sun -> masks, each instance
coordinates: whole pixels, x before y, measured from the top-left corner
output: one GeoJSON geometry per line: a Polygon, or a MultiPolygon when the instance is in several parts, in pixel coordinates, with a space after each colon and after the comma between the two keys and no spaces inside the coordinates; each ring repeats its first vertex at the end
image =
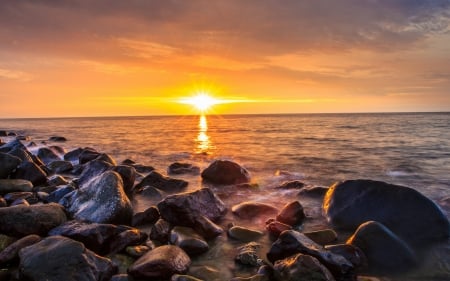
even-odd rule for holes
{"type": "Polygon", "coordinates": [[[202,112],[204,112],[208,110],[214,105],[221,103],[220,100],[217,99],[209,95],[208,93],[204,92],[200,92],[193,96],[188,98],[184,98],[180,100],[181,103],[188,104],[193,106],[197,109],[202,112]]]}

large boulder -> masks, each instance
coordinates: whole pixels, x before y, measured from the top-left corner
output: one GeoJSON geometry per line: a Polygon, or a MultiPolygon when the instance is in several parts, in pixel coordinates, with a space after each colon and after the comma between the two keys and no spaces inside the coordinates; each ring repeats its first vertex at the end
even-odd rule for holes
{"type": "Polygon", "coordinates": [[[17,206],[0,208],[0,232],[6,234],[20,237],[31,234],[46,235],[49,230],[64,223],[67,219],[64,209],[61,205],[53,203],[43,205],[17,206]]]}
{"type": "Polygon", "coordinates": [[[79,220],[91,222],[102,223],[130,224],[133,212],[131,204],[123,189],[123,183],[120,175],[112,171],[107,171],[84,184],[84,186],[64,196],[60,202],[73,217],[79,220]]]}
{"type": "Polygon", "coordinates": [[[79,177],[78,183],[81,187],[92,179],[100,175],[106,171],[111,169],[113,167],[111,164],[101,160],[92,160],[85,164],[82,171],[81,175],[79,177]]]}
{"type": "Polygon", "coordinates": [[[234,184],[248,183],[251,179],[249,172],[238,164],[234,162],[227,160],[214,160],[206,169],[202,171],[201,176],[204,180],[212,183],[219,184],[229,185],[234,184]]]}
{"type": "Polygon", "coordinates": [[[0,195],[3,195],[12,192],[31,192],[33,187],[33,185],[30,181],[26,180],[18,179],[0,179],[0,195]]]}
{"type": "Polygon", "coordinates": [[[215,221],[222,217],[226,212],[225,204],[215,195],[211,189],[207,188],[202,188],[202,189],[192,192],[177,194],[168,196],[157,205],[162,218],[174,225],[187,226],[192,227],[196,225],[200,216],[204,216],[210,220],[215,221]]]}
{"type": "Polygon", "coordinates": [[[315,258],[311,256],[302,254],[297,254],[282,260],[277,261],[274,265],[274,271],[275,279],[281,281],[312,281],[310,280],[319,281],[334,281],[335,279],[328,269],[323,265],[315,258]]]}
{"type": "Polygon", "coordinates": [[[378,221],[387,227],[397,235],[407,242],[413,245],[421,245],[435,241],[445,239],[450,236],[450,224],[447,218],[435,203],[417,191],[407,187],[390,184],[384,182],[367,180],[348,180],[331,186],[324,199],[323,207],[325,214],[330,222],[336,227],[353,231],[362,224],[368,221],[378,221]]]}
{"type": "Polygon", "coordinates": [[[373,221],[369,221],[361,225],[352,236],[348,239],[347,243],[361,249],[367,258],[369,267],[370,270],[383,271],[391,273],[409,269],[411,269],[417,264],[417,259],[412,249],[401,239],[381,223],[373,221]]]}
{"type": "Polygon", "coordinates": [[[145,278],[153,280],[160,279],[167,279],[176,274],[183,274],[187,272],[191,263],[189,256],[179,247],[171,245],[164,245],[156,248],[148,252],[138,259],[128,270],[129,274],[136,278],[145,278]]]}
{"type": "Polygon", "coordinates": [[[47,176],[46,172],[33,162],[31,162],[25,161],[27,162],[22,162],[17,168],[13,174],[13,178],[27,180],[33,183],[33,185],[41,185],[46,183],[47,181],[47,176]]]}
{"type": "Polygon", "coordinates": [[[69,281],[109,281],[117,269],[110,260],[99,256],[89,250],[81,243],[65,237],[57,236],[53,236],[44,239],[38,243],[23,249],[19,252],[20,260],[20,273],[26,280],[39,281],[58,281],[62,280],[69,281]]]}
{"type": "Polygon", "coordinates": [[[7,178],[9,174],[15,170],[18,165],[22,162],[21,159],[15,156],[0,152],[0,179],[2,179],[7,178]]]}
{"type": "Polygon", "coordinates": [[[140,188],[146,186],[150,186],[170,193],[183,191],[188,185],[188,182],[180,179],[176,179],[164,176],[156,171],[152,171],[135,187],[140,188]]]}

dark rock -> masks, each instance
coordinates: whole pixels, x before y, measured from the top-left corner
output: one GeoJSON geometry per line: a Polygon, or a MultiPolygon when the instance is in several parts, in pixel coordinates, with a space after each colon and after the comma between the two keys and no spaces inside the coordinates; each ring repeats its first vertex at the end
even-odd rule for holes
{"type": "Polygon", "coordinates": [[[93,179],[86,185],[68,194],[61,199],[60,203],[64,205],[69,213],[76,219],[84,221],[102,223],[106,223],[127,224],[131,222],[132,214],[132,209],[131,204],[123,189],[123,184],[120,175],[112,171],[108,171],[93,179]]]}
{"type": "MultiPolygon", "coordinates": [[[[80,154],[79,152],[79,158],[78,156],[79,164],[84,164],[88,162],[97,158],[97,157],[101,154],[94,149],[90,148],[84,148],[80,154]]],[[[75,152],[74,153],[75,155],[75,152]]]]}
{"type": "Polygon", "coordinates": [[[49,176],[47,184],[55,186],[66,185],[68,184],[68,181],[63,177],[59,175],[54,175],[50,177],[49,176]]]}
{"type": "Polygon", "coordinates": [[[59,158],[61,158],[66,154],[66,150],[61,146],[53,145],[49,146],[48,146],[52,151],[59,155],[61,155],[63,156],[59,158]]]}
{"type": "Polygon", "coordinates": [[[151,248],[145,245],[141,245],[137,246],[130,246],[126,247],[126,253],[131,256],[137,258],[141,257],[142,256],[146,253],[151,250],[151,248]]]}
{"type": "Polygon", "coordinates": [[[199,279],[192,276],[186,275],[175,274],[171,277],[170,281],[204,281],[201,279],[199,279]]]}
{"type": "Polygon", "coordinates": [[[19,165],[22,161],[17,157],[4,153],[0,153],[0,179],[4,179],[8,177],[19,165]]]}
{"type": "Polygon", "coordinates": [[[4,198],[7,202],[8,203],[10,204],[15,201],[20,199],[29,200],[35,203],[35,195],[32,193],[34,192],[12,192],[5,195],[4,198]]]}
{"type": "Polygon", "coordinates": [[[258,266],[262,264],[262,259],[260,259],[257,253],[257,250],[261,248],[261,245],[257,243],[253,242],[252,242],[238,248],[238,253],[235,258],[235,261],[243,265],[252,266],[258,266]]]}
{"type": "Polygon", "coordinates": [[[0,208],[7,207],[7,203],[6,200],[2,197],[0,197],[0,208]]]}
{"type": "Polygon", "coordinates": [[[326,216],[333,225],[339,228],[353,230],[363,223],[369,221],[377,221],[383,224],[397,235],[410,244],[423,246],[425,244],[450,237],[450,224],[447,218],[436,204],[417,191],[407,187],[389,184],[384,182],[365,180],[349,180],[332,186],[325,196],[323,205],[326,216]]]}
{"type": "Polygon", "coordinates": [[[110,281],[132,281],[132,280],[128,274],[117,274],[113,276],[112,277],[110,281]]]}
{"type": "Polygon", "coordinates": [[[300,253],[312,256],[316,258],[331,271],[336,279],[351,280],[354,278],[353,265],[343,257],[326,250],[320,245],[314,242],[303,234],[293,230],[288,230],[283,232],[273,244],[270,250],[267,254],[268,259],[273,263],[278,260],[284,259],[292,255],[300,253]]]}
{"type": "Polygon", "coordinates": [[[324,230],[319,230],[310,232],[306,232],[303,234],[315,242],[319,244],[324,245],[329,244],[337,240],[337,234],[334,230],[330,229],[322,229],[324,230]]]}
{"type": "Polygon", "coordinates": [[[162,218],[163,218],[174,225],[194,227],[199,217],[204,216],[213,221],[220,219],[226,212],[225,204],[208,188],[204,188],[192,192],[184,193],[167,196],[164,200],[160,202],[157,206],[160,212],[162,218]]]}
{"type": "Polygon", "coordinates": [[[168,242],[171,228],[171,224],[163,219],[159,219],[151,228],[150,237],[153,240],[159,241],[159,242],[163,243],[163,244],[168,242]]]}
{"type": "Polygon", "coordinates": [[[261,237],[264,234],[260,231],[256,230],[245,227],[237,226],[232,226],[227,232],[229,237],[243,242],[248,242],[253,241],[261,237]]]}
{"type": "Polygon", "coordinates": [[[63,156],[64,160],[72,162],[78,162],[79,160],[79,158],[80,154],[85,150],[82,148],[78,148],[71,151],[70,151],[63,156]]]}
{"type": "Polygon", "coordinates": [[[0,130],[0,137],[6,137],[8,133],[8,132],[4,130],[0,130]]]}
{"type": "Polygon", "coordinates": [[[159,211],[156,207],[152,206],[145,210],[145,211],[134,214],[132,220],[131,225],[133,226],[137,226],[145,224],[152,224],[156,222],[160,217],[159,211]]]}
{"type": "Polygon", "coordinates": [[[183,274],[187,272],[191,263],[189,256],[179,247],[170,245],[166,245],[153,249],[155,250],[150,251],[136,261],[128,270],[130,275],[137,278],[155,278],[168,279],[174,274],[183,274]]]}
{"type": "Polygon", "coordinates": [[[274,265],[275,279],[282,281],[309,281],[313,280],[322,281],[334,281],[335,279],[328,269],[324,266],[315,258],[311,256],[302,254],[297,254],[282,260],[277,261],[274,265]]]}
{"type": "Polygon", "coordinates": [[[54,191],[49,194],[47,198],[47,202],[53,202],[57,203],[67,194],[75,190],[75,188],[71,185],[70,184],[68,185],[62,186],[58,188],[54,191]]]}
{"type": "Polygon", "coordinates": [[[12,192],[31,192],[33,188],[33,186],[31,182],[26,180],[18,179],[0,179],[0,195],[3,195],[12,192]]]}
{"type": "Polygon", "coordinates": [[[0,152],[5,153],[7,153],[12,150],[17,148],[21,149],[26,150],[26,148],[22,143],[20,140],[15,139],[15,140],[9,142],[5,144],[0,147],[0,152]]]}
{"type": "Polygon", "coordinates": [[[102,153],[100,154],[94,159],[97,160],[103,161],[112,165],[112,166],[116,166],[117,164],[117,162],[109,155],[105,153],[102,153]]]}
{"type": "Polygon", "coordinates": [[[78,182],[79,186],[82,186],[94,178],[98,177],[100,175],[109,170],[113,167],[112,165],[106,162],[99,160],[92,160],[85,164],[82,172],[79,178],[78,182]]]}
{"type": "Polygon", "coordinates": [[[47,140],[54,142],[65,142],[68,140],[64,137],[60,136],[52,136],[47,140]]]}
{"type": "Polygon", "coordinates": [[[54,173],[62,173],[70,171],[74,168],[73,164],[69,161],[59,160],[55,161],[53,161],[48,164],[47,167],[48,169],[54,173]]]}
{"type": "Polygon", "coordinates": [[[249,202],[244,202],[233,206],[232,209],[232,213],[237,216],[243,219],[252,219],[256,217],[265,216],[272,216],[277,214],[279,210],[275,207],[271,205],[263,203],[258,202],[254,202],[248,201],[249,202]]]}
{"type": "Polygon", "coordinates": [[[195,221],[194,229],[203,237],[207,239],[211,239],[216,237],[222,234],[223,233],[223,229],[219,226],[206,217],[204,216],[200,216],[196,218],[196,223],[195,221]]]}
{"type": "Polygon", "coordinates": [[[145,186],[152,186],[158,189],[162,190],[166,192],[179,192],[183,190],[188,186],[188,182],[185,181],[180,179],[177,179],[166,177],[155,171],[152,171],[135,187],[138,188],[145,186]]]}
{"type": "Polygon", "coordinates": [[[2,251],[8,247],[10,245],[16,241],[17,241],[17,239],[13,237],[7,236],[9,235],[0,234],[0,251],[2,251]]]}
{"type": "Polygon", "coordinates": [[[17,133],[15,132],[8,132],[7,136],[17,136],[17,133]]]}
{"type": "Polygon", "coordinates": [[[386,272],[398,272],[413,268],[417,263],[417,259],[411,248],[401,239],[381,223],[373,221],[369,221],[361,225],[352,236],[348,239],[347,244],[353,245],[361,249],[367,258],[369,267],[370,270],[374,270],[386,272]]]}
{"type": "Polygon", "coordinates": [[[283,231],[287,230],[291,230],[292,228],[291,226],[275,220],[273,219],[272,219],[266,222],[266,229],[269,233],[271,236],[271,238],[278,238],[278,237],[283,231]]]}
{"type": "Polygon", "coordinates": [[[20,198],[15,200],[10,204],[10,207],[15,206],[30,206],[30,205],[27,200],[23,199],[24,198],[20,198]]]}
{"type": "Polygon", "coordinates": [[[24,135],[17,135],[16,138],[18,140],[24,141],[28,141],[32,139],[28,136],[24,135]]]}
{"type": "Polygon", "coordinates": [[[121,165],[113,167],[113,171],[119,173],[122,178],[124,186],[124,190],[126,194],[131,195],[133,190],[134,183],[136,178],[136,170],[132,167],[124,165],[121,165]]]}
{"type": "Polygon", "coordinates": [[[136,164],[136,162],[130,159],[126,159],[122,161],[121,164],[124,165],[128,165],[130,166],[136,164]]]}
{"type": "Polygon", "coordinates": [[[276,189],[300,189],[304,187],[305,185],[302,181],[298,180],[293,180],[295,181],[290,181],[284,182],[279,186],[276,187],[276,189]]]}
{"type": "Polygon", "coordinates": [[[109,253],[115,253],[119,252],[123,250],[128,246],[132,246],[141,244],[147,240],[148,236],[148,235],[135,228],[128,228],[130,229],[126,229],[118,234],[114,238],[108,246],[109,246],[109,253]]]}
{"type": "Polygon", "coordinates": [[[133,164],[135,165],[132,165],[136,170],[138,173],[146,174],[151,172],[155,170],[155,168],[151,166],[147,165],[137,164],[133,164]]]}
{"type": "Polygon", "coordinates": [[[11,244],[0,252],[0,264],[6,263],[18,258],[18,254],[21,249],[32,245],[40,241],[42,237],[32,234],[34,235],[29,235],[22,238],[18,240],[11,244]]]}
{"type": "Polygon", "coordinates": [[[279,214],[277,215],[276,220],[281,222],[292,226],[301,224],[306,217],[302,206],[299,201],[294,201],[290,203],[289,203],[283,207],[279,214]]]}
{"type": "Polygon", "coordinates": [[[170,164],[167,171],[168,174],[192,174],[196,175],[200,174],[200,168],[189,163],[184,163],[177,162],[170,164]]]}
{"type": "Polygon", "coordinates": [[[325,246],[325,249],[335,254],[343,256],[345,258],[353,264],[355,268],[362,268],[367,266],[367,259],[365,255],[362,251],[362,250],[357,247],[353,245],[347,244],[338,244],[334,245],[329,245],[325,246]]]}
{"type": "Polygon", "coordinates": [[[34,186],[44,184],[47,182],[47,176],[45,172],[38,166],[35,163],[31,162],[22,162],[17,168],[14,174],[13,173],[13,178],[20,179],[28,180],[33,183],[34,186]]]}
{"type": "Polygon", "coordinates": [[[301,189],[298,194],[300,196],[304,196],[316,198],[323,198],[327,192],[329,188],[328,187],[316,186],[314,187],[301,189]]]}
{"type": "Polygon", "coordinates": [[[176,226],[171,230],[169,242],[172,244],[177,246],[181,248],[190,256],[198,255],[207,252],[209,249],[208,243],[199,235],[191,228],[187,227],[176,226]]]}
{"type": "Polygon", "coordinates": [[[85,248],[83,244],[68,238],[59,236],[54,236],[46,238],[39,242],[23,249],[19,252],[20,260],[20,273],[28,280],[45,281],[58,281],[62,280],[69,281],[89,280],[96,281],[109,281],[112,275],[117,271],[109,259],[98,256],[89,250],[85,248]]]}
{"type": "Polygon", "coordinates": [[[46,235],[49,230],[63,223],[67,220],[64,210],[61,205],[52,203],[44,205],[18,206],[0,208],[0,232],[19,237],[31,234],[46,235]]]}
{"type": "Polygon", "coordinates": [[[151,199],[159,201],[163,199],[165,193],[163,191],[159,190],[158,189],[151,186],[143,186],[137,190],[137,193],[142,196],[144,196],[151,199]]]}
{"type": "Polygon", "coordinates": [[[15,156],[22,160],[22,162],[28,161],[29,162],[34,162],[33,155],[27,150],[26,150],[19,148],[15,148],[8,152],[9,155],[11,155],[15,156]]]}
{"type": "Polygon", "coordinates": [[[212,183],[228,185],[233,184],[237,184],[250,182],[251,178],[249,172],[238,164],[234,162],[227,160],[214,160],[206,169],[202,171],[201,176],[204,180],[212,183]]]}
{"type": "Polygon", "coordinates": [[[55,161],[61,160],[61,158],[51,149],[47,147],[42,147],[38,149],[37,156],[47,165],[52,162],[55,161]]]}

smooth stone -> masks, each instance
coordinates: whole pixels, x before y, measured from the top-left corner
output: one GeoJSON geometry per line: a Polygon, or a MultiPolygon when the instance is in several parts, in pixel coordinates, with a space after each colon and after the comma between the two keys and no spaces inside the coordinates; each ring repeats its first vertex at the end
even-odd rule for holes
{"type": "Polygon", "coordinates": [[[131,203],[123,189],[123,183],[120,175],[112,171],[107,171],[91,180],[84,186],[64,196],[60,202],[73,217],[82,221],[101,223],[130,224],[133,213],[131,203]]]}
{"type": "Polygon", "coordinates": [[[250,175],[248,171],[237,163],[227,160],[214,160],[206,169],[202,171],[201,176],[204,180],[212,183],[228,185],[246,183],[251,181],[250,175]]]}
{"type": "Polygon", "coordinates": [[[22,160],[15,156],[0,152],[0,179],[4,179],[8,177],[19,165],[22,161],[22,160]]]}
{"type": "Polygon", "coordinates": [[[279,210],[275,207],[271,205],[264,203],[247,201],[233,206],[231,210],[233,214],[243,219],[252,219],[256,217],[267,216],[272,216],[277,214],[279,210]]]}
{"type": "Polygon", "coordinates": [[[124,190],[127,195],[131,195],[132,194],[135,181],[136,177],[136,172],[135,168],[128,166],[124,165],[120,165],[112,168],[112,170],[118,173],[122,177],[124,190]]]}
{"type": "Polygon", "coordinates": [[[78,163],[80,164],[84,164],[97,158],[100,154],[99,152],[92,148],[83,148],[81,152],[78,157],[78,163]]]}
{"type": "Polygon", "coordinates": [[[328,269],[323,265],[316,258],[309,255],[299,254],[294,255],[285,259],[276,261],[274,265],[274,272],[276,280],[291,281],[334,281],[336,280],[328,269]]]}
{"type": "Polygon", "coordinates": [[[306,236],[315,242],[321,245],[326,245],[331,243],[337,240],[337,234],[334,230],[330,229],[322,229],[324,230],[320,230],[308,232],[304,232],[305,237],[306,236]]]}
{"type": "Polygon", "coordinates": [[[199,217],[204,216],[212,221],[216,221],[222,217],[226,212],[227,210],[224,203],[217,197],[211,189],[207,188],[203,188],[192,192],[170,195],[160,202],[157,206],[160,212],[162,218],[175,225],[193,227],[197,224],[199,217]]]}
{"type": "Polygon", "coordinates": [[[362,250],[355,246],[350,244],[337,244],[335,245],[327,245],[326,244],[325,249],[335,254],[341,255],[353,264],[355,268],[362,268],[367,267],[367,259],[365,255],[362,251],[362,250]]]}
{"type": "Polygon", "coordinates": [[[331,186],[324,199],[323,207],[325,215],[334,226],[341,229],[354,230],[362,224],[368,221],[375,221],[380,222],[405,241],[410,244],[422,247],[427,244],[441,240],[444,240],[450,237],[450,224],[446,216],[435,203],[417,191],[408,187],[389,184],[384,182],[368,180],[348,180],[331,186]]]}
{"type": "Polygon", "coordinates": [[[22,162],[17,168],[13,174],[13,178],[18,179],[22,179],[30,181],[34,186],[46,184],[47,180],[47,174],[38,166],[33,162],[22,162]]]}
{"type": "Polygon", "coordinates": [[[291,226],[297,225],[301,224],[306,217],[306,216],[304,212],[303,207],[299,201],[294,201],[292,202],[287,204],[283,207],[278,215],[277,214],[276,220],[291,226]]]}
{"type": "Polygon", "coordinates": [[[196,221],[194,227],[195,231],[197,231],[200,235],[206,239],[211,239],[216,237],[222,234],[224,231],[220,226],[216,224],[206,217],[204,216],[200,216],[196,218],[196,221]]]}
{"type": "Polygon", "coordinates": [[[25,236],[30,234],[45,235],[47,234],[49,230],[66,222],[67,218],[64,209],[61,205],[53,203],[42,205],[20,206],[8,207],[0,208],[0,232],[19,237],[25,236]]]}
{"type": "Polygon", "coordinates": [[[127,246],[125,250],[127,254],[133,257],[138,258],[142,256],[146,253],[151,250],[151,248],[145,245],[140,245],[138,246],[127,246]]]}
{"type": "Polygon", "coordinates": [[[253,242],[252,242],[238,248],[238,252],[235,258],[235,261],[243,265],[256,267],[254,266],[260,266],[262,263],[262,259],[260,259],[259,255],[258,257],[257,250],[261,248],[261,245],[257,243],[253,242]]]}
{"type": "Polygon", "coordinates": [[[40,147],[37,152],[37,156],[43,161],[45,165],[47,165],[52,162],[55,161],[61,160],[57,153],[56,153],[51,149],[47,147],[40,147]]]}
{"type": "Polygon", "coordinates": [[[77,281],[81,280],[88,281],[109,281],[117,269],[110,260],[99,256],[85,248],[83,244],[68,238],[60,236],[53,236],[45,238],[41,241],[31,246],[24,248],[19,252],[20,260],[20,272],[27,280],[36,281],[59,281],[63,280],[68,281],[77,281]]]}
{"type": "Polygon", "coordinates": [[[0,194],[3,195],[12,192],[31,192],[33,188],[33,184],[31,182],[27,180],[17,179],[0,179],[0,194]]]}
{"type": "Polygon", "coordinates": [[[129,274],[136,278],[156,278],[167,279],[176,274],[183,274],[187,272],[191,263],[189,256],[179,247],[171,245],[166,245],[155,248],[154,250],[148,252],[137,260],[128,270],[129,274]]]}
{"type": "Polygon", "coordinates": [[[283,231],[292,229],[292,226],[291,226],[275,220],[273,219],[269,219],[266,223],[266,229],[269,233],[271,237],[276,239],[283,231]]]}
{"type": "Polygon", "coordinates": [[[360,248],[367,258],[369,269],[379,272],[380,271],[389,273],[405,271],[413,268],[417,265],[418,260],[415,254],[408,244],[396,235],[380,222],[370,221],[361,225],[352,236],[348,239],[346,243],[360,248]]]}
{"type": "Polygon", "coordinates": [[[50,193],[49,194],[47,198],[47,202],[53,202],[57,203],[67,194],[68,194],[76,189],[71,185],[69,184],[70,185],[66,185],[58,187],[56,190],[50,193]]]}
{"type": "Polygon", "coordinates": [[[26,162],[26,161],[30,162],[34,162],[33,155],[27,150],[19,148],[15,148],[8,152],[9,155],[15,156],[22,160],[22,162],[26,162]]]}
{"type": "Polygon", "coordinates": [[[69,183],[65,178],[59,175],[54,175],[50,177],[49,176],[47,184],[55,186],[66,185],[69,183]]]}
{"type": "Polygon", "coordinates": [[[52,136],[47,140],[54,142],[65,142],[68,140],[65,137],[61,136],[52,136]]]}
{"type": "Polygon", "coordinates": [[[117,164],[117,162],[108,154],[104,153],[100,153],[95,159],[96,160],[103,161],[112,165],[112,166],[116,166],[117,164]]]}
{"type": "Polygon", "coordinates": [[[333,276],[337,279],[352,280],[355,278],[353,265],[343,257],[326,250],[324,247],[316,243],[303,234],[293,230],[287,230],[282,233],[272,245],[267,255],[268,260],[273,263],[278,260],[281,260],[298,253],[312,256],[316,258],[332,272],[333,276]]]}
{"type": "Polygon", "coordinates": [[[65,154],[64,155],[63,159],[70,162],[78,162],[79,160],[79,158],[80,154],[85,150],[82,148],[77,148],[75,149],[70,151],[65,154]]]}
{"type": "Polygon", "coordinates": [[[192,276],[186,275],[175,274],[171,277],[170,281],[204,281],[201,279],[199,279],[192,276]]]}
{"type": "Polygon", "coordinates": [[[151,206],[144,211],[136,213],[133,215],[131,225],[133,226],[137,226],[145,224],[152,224],[156,222],[160,217],[159,211],[158,210],[155,206],[151,206]]]}
{"type": "Polygon", "coordinates": [[[308,188],[304,188],[299,191],[298,196],[305,196],[315,198],[323,198],[327,192],[329,188],[328,187],[316,186],[314,187],[308,188]]]}
{"type": "Polygon", "coordinates": [[[50,162],[47,166],[47,168],[54,173],[58,173],[57,174],[71,171],[74,167],[72,163],[70,161],[60,160],[50,162]]]}
{"type": "Polygon", "coordinates": [[[24,248],[32,245],[38,242],[42,239],[40,236],[32,234],[24,237],[18,240],[11,244],[0,252],[0,264],[6,263],[18,258],[18,254],[20,250],[24,248]]]}
{"type": "Polygon", "coordinates": [[[239,226],[232,226],[227,232],[229,237],[243,242],[249,242],[259,238],[263,235],[263,232],[257,230],[239,226]]]}
{"type": "Polygon", "coordinates": [[[206,252],[209,250],[209,246],[207,242],[198,234],[191,228],[187,227],[177,226],[171,229],[169,242],[174,245],[178,246],[182,249],[190,256],[198,255],[206,252]]]}
{"type": "Polygon", "coordinates": [[[284,182],[280,185],[274,188],[279,189],[302,189],[305,185],[302,181],[298,180],[293,180],[295,181],[290,181],[284,182]]]}
{"type": "Polygon", "coordinates": [[[156,171],[152,171],[145,177],[144,177],[140,183],[136,185],[136,188],[140,188],[144,186],[151,186],[160,190],[171,193],[176,192],[180,192],[184,190],[188,186],[188,182],[180,179],[176,179],[164,176],[156,171]]]}
{"type": "Polygon", "coordinates": [[[81,173],[78,180],[78,185],[81,187],[86,184],[93,179],[99,176],[113,167],[112,165],[106,162],[99,160],[92,160],[85,164],[81,173]]]}
{"type": "Polygon", "coordinates": [[[168,242],[169,240],[170,233],[171,227],[170,223],[163,219],[158,219],[156,223],[151,227],[150,235],[150,239],[158,241],[164,244],[168,242]]]}
{"type": "Polygon", "coordinates": [[[167,173],[170,174],[191,174],[196,175],[200,174],[200,168],[189,163],[184,163],[176,162],[171,164],[170,164],[167,170],[167,173]]]}

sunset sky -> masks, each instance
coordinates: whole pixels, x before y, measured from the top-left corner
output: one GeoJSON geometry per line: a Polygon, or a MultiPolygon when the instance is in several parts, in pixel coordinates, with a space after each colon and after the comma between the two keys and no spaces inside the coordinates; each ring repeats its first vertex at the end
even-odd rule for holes
{"type": "Polygon", "coordinates": [[[3,0],[0,5],[0,118],[28,117],[193,114],[196,110],[190,105],[177,102],[180,98],[192,96],[199,92],[206,92],[217,98],[232,101],[214,107],[214,112],[221,114],[340,112],[441,111],[450,111],[450,0],[444,0],[248,0],[134,1],[112,0],[84,1],[21,0],[3,0]]]}

